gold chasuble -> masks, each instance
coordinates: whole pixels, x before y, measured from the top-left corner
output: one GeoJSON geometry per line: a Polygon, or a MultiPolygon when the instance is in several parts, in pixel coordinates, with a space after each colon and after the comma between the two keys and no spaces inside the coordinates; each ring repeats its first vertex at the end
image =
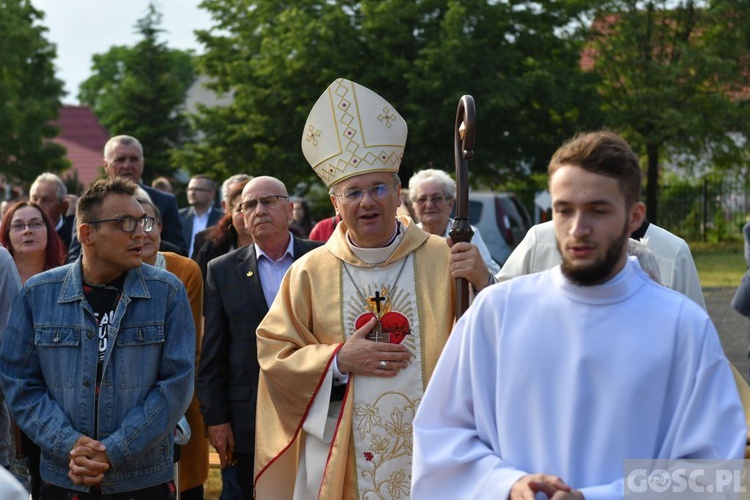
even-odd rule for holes
{"type": "Polygon", "coordinates": [[[412,419],[454,322],[454,281],[449,274],[449,250],[444,239],[427,234],[406,218],[401,218],[402,233],[395,249],[383,263],[369,264],[358,257],[347,242],[345,223],[340,223],[326,245],[303,256],[287,272],[273,306],[257,330],[260,373],[256,427],[255,496],[259,499],[356,499],[409,498],[411,485],[412,419]],[[375,315],[380,321],[370,334],[371,340],[403,343],[413,355],[407,368],[390,378],[350,374],[342,401],[330,402],[334,379],[333,360],[346,338],[375,315]]]}

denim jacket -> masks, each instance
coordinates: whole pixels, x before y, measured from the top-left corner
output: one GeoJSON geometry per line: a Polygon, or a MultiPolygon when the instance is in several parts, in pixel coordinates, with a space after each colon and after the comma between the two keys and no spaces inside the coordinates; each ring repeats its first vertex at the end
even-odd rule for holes
{"type": "Polygon", "coordinates": [[[97,370],[98,328],[94,313],[83,292],[80,258],[74,263],[39,274],[28,280],[17,300],[7,329],[0,342],[0,379],[11,414],[26,434],[41,447],[41,478],[64,488],[86,491],[87,487],[74,485],[68,477],[69,453],[82,434],[102,441],[111,464],[101,484],[102,493],[109,494],[144,488],[169,481],[173,476],[173,429],[190,404],[193,392],[195,349],[195,329],[186,292],[181,282],[171,273],[146,265],[127,271],[122,294],[109,329],[109,340],[103,367],[97,426],[95,422],[95,397],[97,370]]]}

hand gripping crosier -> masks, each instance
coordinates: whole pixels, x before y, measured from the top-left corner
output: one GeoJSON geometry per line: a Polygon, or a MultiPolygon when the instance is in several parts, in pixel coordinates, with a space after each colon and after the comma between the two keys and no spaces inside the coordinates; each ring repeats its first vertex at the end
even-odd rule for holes
{"type": "MultiPolygon", "coordinates": [[[[474,99],[469,95],[463,95],[459,101],[455,124],[454,146],[455,156],[457,190],[456,199],[456,216],[451,230],[449,234],[453,242],[470,242],[474,234],[469,220],[468,199],[469,190],[468,177],[468,162],[474,159],[474,148],[476,115],[474,99]]],[[[465,312],[469,305],[469,282],[463,278],[456,278],[456,313],[457,319],[465,312]]]]}

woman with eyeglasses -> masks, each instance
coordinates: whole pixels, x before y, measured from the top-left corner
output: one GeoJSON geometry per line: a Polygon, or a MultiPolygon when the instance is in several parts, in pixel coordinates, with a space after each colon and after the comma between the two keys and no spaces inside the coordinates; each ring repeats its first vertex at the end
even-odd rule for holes
{"type": "Polygon", "coordinates": [[[10,207],[4,215],[0,224],[0,244],[6,248],[13,257],[19,273],[22,283],[35,274],[62,265],[65,258],[65,249],[52,223],[37,204],[29,201],[21,201],[10,207]]]}
{"type": "MultiPolygon", "coordinates": [[[[164,269],[172,273],[182,281],[188,294],[196,332],[196,367],[200,356],[200,348],[203,329],[202,313],[203,307],[203,281],[197,265],[193,260],[173,252],[160,252],[163,223],[160,212],[144,189],[139,191],[135,196],[147,215],[155,220],[151,231],[145,233],[142,255],[143,263],[164,269]]],[[[202,500],[204,496],[203,484],[208,476],[208,460],[209,456],[208,441],[203,434],[204,425],[197,398],[193,395],[192,401],[185,415],[190,428],[190,433],[186,443],[181,443],[178,453],[180,498],[184,500],[202,500]]]]}
{"type": "MultiPolygon", "coordinates": [[[[7,249],[12,256],[20,277],[22,284],[34,275],[61,265],[65,262],[66,254],[65,248],[50,220],[36,202],[22,201],[14,204],[6,211],[0,223],[0,244],[7,249]]],[[[39,472],[40,448],[16,427],[14,432],[17,456],[25,456],[28,460],[29,475],[31,480],[32,499],[38,499],[41,480],[39,472]]]]}

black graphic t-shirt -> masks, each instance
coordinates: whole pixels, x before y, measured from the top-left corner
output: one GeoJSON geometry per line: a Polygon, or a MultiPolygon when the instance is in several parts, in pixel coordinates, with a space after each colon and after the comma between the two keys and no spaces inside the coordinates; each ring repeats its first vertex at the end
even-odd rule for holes
{"type": "MultiPolygon", "coordinates": [[[[103,375],[103,363],[106,355],[109,339],[109,329],[112,322],[117,305],[121,296],[124,283],[125,273],[112,282],[105,284],[92,284],[84,282],[83,289],[87,300],[93,309],[96,317],[98,330],[98,361],[97,366],[95,411],[98,413],[98,401],[103,375]]],[[[95,422],[98,422],[98,415],[96,415],[95,422]]]]}

